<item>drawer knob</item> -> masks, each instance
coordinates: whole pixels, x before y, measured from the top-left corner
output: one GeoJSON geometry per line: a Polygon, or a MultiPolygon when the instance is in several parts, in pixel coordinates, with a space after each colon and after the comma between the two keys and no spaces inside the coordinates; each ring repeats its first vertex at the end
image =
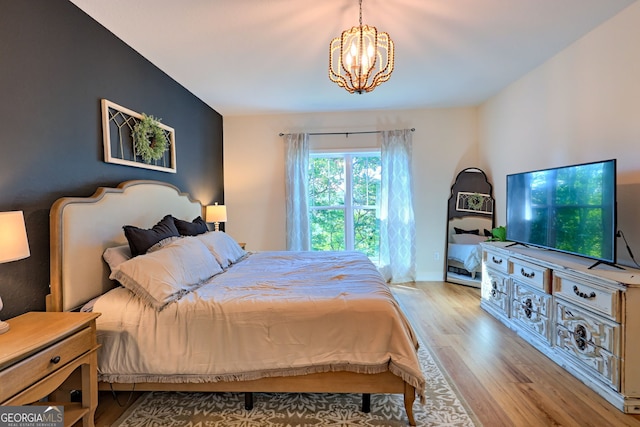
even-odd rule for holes
{"type": "Polygon", "coordinates": [[[504,261],[500,258],[501,259],[498,259],[494,256],[492,256],[492,259],[493,263],[498,264],[500,264],[504,261]]]}
{"type": "Polygon", "coordinates": [[[53,356],[55,357],[51,358],[50,362],[54,364],[56,364],[60,362],[61,358],[60,356],[53,356]]]}
{"type": "Polygon", "coordinates": [[[530,279],[534,277],[535,276],[535,272],[533,270],[531,273],[527,273],[524,269],[525,268],[521,268],[521,274],[525,277],[530,279]]]}
{"type": "Polygon", "coordinates": [[[573,288],[574,293],[578,296],[584,299],[592,299],[596,297],[596,293],[594,292],[590,292],[592,293],[588,294],[581,292],[577,286],[578,285],[574,285],[573,288]]]}

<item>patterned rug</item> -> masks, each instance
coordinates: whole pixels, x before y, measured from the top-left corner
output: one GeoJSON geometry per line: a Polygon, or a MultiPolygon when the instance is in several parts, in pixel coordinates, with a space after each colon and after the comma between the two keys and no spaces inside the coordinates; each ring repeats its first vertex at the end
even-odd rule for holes
{"type": "MultiPolygon", "coordinates": [[[[148,392],[140,397],[113,425],[114,427],[201,426],[229,427],[234,426],[251,427],[312,426],[316,427],[333,426],[367,426],[384,427],[406,426],[407,422],[402,395],[371,394],[371,413],[361,413],[362,396],[358,394],[265,393],[254,393],[254,408],[249,411],[244,409],[244,395],[240,393],[206,393],[148,392]]],[[[416,399],[414,406],[414,416],[418,426],[440,426],[471,427],[480,425],[473,414],[455,388],[450,383],[445,373],[429,350],[421,343],[418,354],[427,382],[426,394],[427,402],[423,405],[416,399]]]]}

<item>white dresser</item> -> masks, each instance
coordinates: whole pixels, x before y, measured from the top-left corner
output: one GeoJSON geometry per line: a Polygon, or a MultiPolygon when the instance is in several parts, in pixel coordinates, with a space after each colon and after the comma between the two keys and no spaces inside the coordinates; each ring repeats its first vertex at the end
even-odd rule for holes
{"type": "Polygon", "coordinates": [[[481,307],[515,331],[533,346],[582,381],[616,407],[627,413],[640,413],[640,270],[627,267],[623,270],[602,264],[590,270],[593,260],[545,250],[495,242],[482,244],[483,252],[482,292],[481,307]]]}

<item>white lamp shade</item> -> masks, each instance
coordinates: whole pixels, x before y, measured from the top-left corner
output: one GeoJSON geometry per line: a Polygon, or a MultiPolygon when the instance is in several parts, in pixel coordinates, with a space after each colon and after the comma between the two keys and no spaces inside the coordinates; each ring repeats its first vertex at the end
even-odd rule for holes
{"type": "Polygon", "coordinates": [[[205,215],[205,221],[211,223],[227,222],[227,213],[225,205],[220,205],[214,204],[216,205],[212,205],[206,206],[205,215]]]}
{"type": "Polygon", "coordinates": [[[9,212],[0,212],[0,263],[5,263],[29,257],[30,253],[26,231],[24,219],[22,211],[11,211],[9,212]]]}

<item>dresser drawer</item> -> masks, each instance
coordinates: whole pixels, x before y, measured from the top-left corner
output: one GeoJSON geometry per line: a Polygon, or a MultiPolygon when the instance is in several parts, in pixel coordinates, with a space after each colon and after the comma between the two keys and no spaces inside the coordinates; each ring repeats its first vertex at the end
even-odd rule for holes
{"type": "Polygon", "coordinates": [[[509,310],[509,298],[506,294],[499,292],[494,292],[487,298],[485,300],[496,308],[502,313],[506,316],[508,316],[509,310]]]}
{"type": "Polygon", "coordinates": [[[485,250],[483,253],[485,264],[487,268],[490,268],[503,273],[508,273],[508,257],[507,257],[496,252],[490,251],[485,250]]]}
{"type": "Polygon", "coordinates": [[[556,340],[555,345],[557,350],[567,359],[585,371],[592,377],[598,378],[616,391],[620,391],[620,359],[610,352],[587,341],[582,338],[583,333],[579,330],[569,330],[562,326],[557,326],[556,333],[556,340]]]}
{"type": "Polygon", "coordinates": [[[88,327],[74,334],[19,362],[5,369],[0,372],[0,402],[5,400],[24,389],[25,384],[31,384],[36,382],[65,365],[94,347],[94,341],[92,329],[88,327]]]}
{"type": "Polygon", "coordinates": [[[581,307],[585,307],[609,318],[616,321],[620,321],[620,312],[619,307],[621,295],[619,290],[613,289],[609,289],[593,284],[586,280],[579,280],[559,272],[554,272],[553,283],[553,290],[554,294],[572,302],[581,307]]]}
{"type": "Polygon", "coordinates": [[[551,341],[551,328],[552,324],[549,318],[531,309],[527,304],[523,304],[518,301],[514,300],[511,305],[511,317],[514,322],[516,322],[525,329],[532,332],[546,343],[549,344],[551,341]]]}
{"type": "Polygon", "coordinates": [[[482,277],[481,298],[493,306],[498,309],[498,311],[506,316],[509,314],[509,300],[510,300],[508,288],[509,279],[502,275],[492,270],[485,270],[482,277]]]}
{"type": "Polygon", "coordinates": [[[534,333],[547,343],[551,343],[551,335],[552,323],[549,317],[551,310],[551,295],[547,294],[543,292],[534,290],[526,286],[514,281],[512,287],[511,318],[525,328],[534,333]]]}
{"type": "Polygon", "coordinates": [[[582,352],[593,345],[606,350],[617,356],[620,354],[620,346],[621,328],[619,324],[603,317],[595,315],[578,307],[569,304],[565,304],[562,300],[555,299],[556,313],[556,324],[572,333],[575,339],[573,345],[578,352],[582,352]]]}
{"type": "Polygon", "coordinates": [[[483,275],[482,280],[482,284],[481,295],[482,299],[486,301],[495,307],[506,316],[508,315],[509,300],[508,291],[508,279],[504,276],[492,270],[486,270],[483,275]]]}
{"type": "Polygon", "coordinates": [[[505,294],[509,293],[508,292],[508,279],[503,275],[493,271],[489,270],[485,271],[482,277],[483,298],[485,293],[490,294],[488,293],[494,294],[497,292],[505,294]]]}
{"type": "Polygon", "coordinates": [[[516,281],[514,281],[512,286],[514,302],[526,307],[530,310],[549,318],[551,311],[551,295],[547,294],[543,292],[534,290],[527,286],[521,284],[516,281]]]}
{"type": "Polygon", "coordinates": [[[546,293],[550,293],[551,289],[550,270],[542,266],[532,264],[516,259],[510,259],[510,273],[513,278],[530,285],[546,293]]]}

